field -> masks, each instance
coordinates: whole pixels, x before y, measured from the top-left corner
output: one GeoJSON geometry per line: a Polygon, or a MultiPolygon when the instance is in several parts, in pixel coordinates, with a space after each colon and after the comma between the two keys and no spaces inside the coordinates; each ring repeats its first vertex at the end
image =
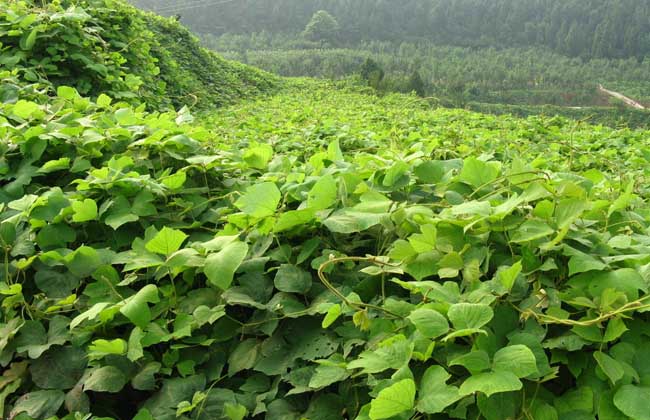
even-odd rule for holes
{"type": "Polygon", "coordinates": [[[355,420],[412,419],[647,420],[650,397],[650,238],[649,131],[607,127],[559,117],[496,116],[438,107],[435,101],[404,94],[383,95],[351,84],[303,79],[284,80],[222,59],[198,47],[195,40],[172,19],[150,22],[148,28],[164,27],[168,37],[148,33],[136,39],[144,46],[129,58],[117,40],[83,28],[116,28],[114,38],[153,18],[122,3],[110,15],[93,3],[55,5],[32,13],[22,4],[0,2],[0,60],[18,56],[14,70],[0,69],[0,236],[3,261],[0,277],[0,416],[12,420],[169,420],[178,419],[355,420]],[[81,53],[86,55],[88,78],[79,86],[71,75],[81,53]],[[45,57],[57,63],[51,74],[41,73],[45,57]],[[126,95],[136,80],[143,99],[126,95]],[[93,71],[109,57],[111,72],[93,71]],[[223,72],[222,79],[209,79],[211,70],[223,72]],[[59,51],[47,47],[59,39],[59,51]],[[162,52],[149,62],[149,51],[162,52]]]}

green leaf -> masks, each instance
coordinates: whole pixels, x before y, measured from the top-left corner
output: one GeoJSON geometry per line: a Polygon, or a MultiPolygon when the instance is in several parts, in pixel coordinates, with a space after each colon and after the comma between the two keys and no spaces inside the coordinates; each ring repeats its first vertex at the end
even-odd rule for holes
{"type": "Polygon", "coordinates": [[[448,332],[449,330],[449,325],[446,318],[438,312],[432,309],[421,308],[413,311],[408,317],[408,318],[415,326],[421,334],[428,338],[434,339],[448,332]]]}
{"type": "Polygon", "coordinates": [[[361,368],[363,373],[376,373],[381,372],[387,369],[399,369],[406,365],[410,361],[413,350],[413,344],[408,341],[403,335],[397,335],[380,343],[380,345],[375,351],[365,351],[360,354],[358,359],[348,363],[348,369],[354,369],[361,368]]]}
{"type": "Polygon", "coordinates": [[[522,264],[520,260],[509,268],[499,270],[497,274],[497,278],[500,283],[510,292],[517,278],[522,270],[522,264]]]}
{"type": "Polygon", "coordinates": [[[582,215],[583,212],[588,208],[587,203],[584,199],[575,198],[571,198],[560,201],[555,210],[555,220],[559,229],[563,229],[569,226],[582,215]]]}
{"type": "Polygon", "coordinates": [[[36,391],[25,394],[18,399],[15,404],[9,415],[9,419],[13,419],[21,413],[26,413],[30,418],[37,419],[46,419],[55,416],[65,399],[65,394],[59,390],[44,390],[42,391],[36,391]]]}
{"type": "Polygon", "coordinates": [[[24,50],[30,50],[34,47],[37,37],[39,30],[38,26],[37,28],[32,29],[29,33],[26,32],[21,39],[19,45],[20,43],[20,48],[24,50]]]}
{"type": "Polygon", "coordinates": [[[120,308],[120,312],[126,317],[135,325],[141,329],[145,329],[152,318],[151,312],[147,304],[148,303],[155,303],[159,302],[158,289],[155,285],[149,284],[141,289],[134,295],[126,299],[125,304],[120,308]]]}
{"type": "Polygon", "coordinates": [[[95,201],[91,199],[85,199],[82,201],[72,201],[72,207],[74,211],[72,218],[74,222],[85,222],[97,219],[98,213],[98,209],[97,205],[95,201]]]}
{"type": "Polygon", "coordinates": [[[322,223],[332,232],[347,234],[361,232],[381,223],[382,219],[387,215],[379,213],[372,213],[356,211],[355,210],[344,209],[335,212],[322,223]]]}
{"type": "Polygon", "coordinates": [[[75,88],[68,86],[61,86],[57,87],[57,96],[61,97],[61,98],[69,100],[73,100],[79,98],[80,96],[78,92],[75,88]]]}
{"type": "Polygon", "coordinates": [[[126,341],[122,339],[104,340],[106,339],[98,339],[93,341],[91,345],[89,345],[88,350],[88,357],[91,359],[99,359],[109,355],[126,355],[128,346],[126,341]]]}
{"type": "Polygon", "coordinates": [[[231,420],[242,420],[246,417],[247,413],[246,407],[240,404],[224,403],[224,412],[226,416],[231,420]]]}
{"type": "Polygon", "coordinates": [[[465,182],[477,188],[496,180],[501,170],[501,162],[485,162],[473,157],[470,157],[464,160],[463,167],[460,176],[460,180],[465,182]]]}
{"type": "Polygon", "coordinates": [[[421,234],[414,234],[409,237],[408,240],[412,248],[418,253],[422,253],[432,251],[436,248],[437,231],[435,226],[431,224],[420,225],[421,234]]]}
{"type": "Polygon", "coordinates": [[[105,366],[92,370],[89,376],[84,383],[84,389],[92,391],[101,392],[116,393],[122,390],[122,388],[127,384],[127,378],[121,370],[113,366],[105,366]]]}
{"type": "Polygon", "coordinates": [[[101,107],[105,108],[110,106],[112,101],[112,98],[107,95],[103,93],[97,97],[97,99],[96,104],[101,107]]]}
{"type": "Polygon", "coordinates": [[[317,367],[309,382],[309,387],[314,389],[323,388],[335,383],[343,381],[349,377],[350,373],[346,368],[325,360],[322,364],[317,367]]]}
{"type": "Polygon", "coordinates": [[[273,149],[269,144],[264,144],[256,143],[255,145],[249,148],[244,152],[243,157],[244,162],[249,166],[253,168],[262,170],[266,168],[273,155],[273,149]]]}
{"type": "Polygon", "coordinates": [[[514,373],[507,371],[497,371],[495,372],[489,372],[471,376],[461,385],[459,392],[463,396],[472,394],[477,392],[481,392],[488,396],[498,393],[504,392],[517,391],[521,389],[523,385],[514,373]]]}
{"type": "Polygon", "coordinates": [[[86,354],[81,348],[71,346],[61,347],[56,346],[46,352],[40,357],[32,362],[30,366],[30,372],[32,379],[37,386],[43,389],[59,389],[63,390],[72,388],[82,376],[87,364],[86,354]]]}
{"type": "Polygon", "coordinates": [[[490,362],[488,354],[482,350],[475,350],[457,357],[453,359],[449,362],[449,366],[462,366],[466,368],[471,374],[476,374],[488,369],[490,366],[490,362]]]}
{"type": "Polygon", "coordinates": [[[511,239],[511,242],[516,243],[521,243],[528,242],[543,238],[554,233],[554,229],[552,228],[546,223],[540,220],[528,220],[521,225],[514,233],[511,239]]]}
{"type": "Polygon", "coordinates": [[[276,273],[274,281],[275,287],[279,290],[284,292],[305,294],[311,289],[312,283],[312,279],[310,273],[294,265],[288,264],[282,264],[276,273]]]}
{"type": "Polygon", "coordinates": [[[593,355],[598,365],[614,385],[625,376],[625,370],[622,364],[613,358],[606,354],[600,351],[596,351],[593,355]]]}
{"type": "Polygon", "coordinates": [[[333,324],[340,316],[342,313],[342,309],[340,304],[334,304],[329,308],[327,313],[322,322],[322,328],[327,328],[333,324]]]}
{"type": "Polygon", "coordinates": [[[246,189],[245,194],[236,201],[235,206],[248,215],[257,218],[262,218],[272,216],[276,210],[281,198],[281,194],[275,183],[270,182],[267,182],[254,185],[246,189]]]}
{"type": "Polygon", "coordinates": [[[279,216],[274,226],[273,231],[276,233],[287,231],[299,226],[308,224],[314,220],[315,214],[313,209],[304,209],[302,210],[294,210],[283,213],[279,216]]]}
{"type": "Polygon", "coordinates": [[[320,178],[314,185],[308,194],[307,203],[307,207],[315,210],[323,210],[331,207],[336,203],[338,189],[336,181],[331,175],[327,175],[320,178]]]}
{"type": "Polygon", "coordinates": [[[482,304],[458,303],[451,306],[448,312],[448,316],[452,323],[455,329],[478,329],[490,322],[494,315],[492,308],[489,305],[482,304]]]}
{"type": "Polygon", "coordinates": [[[614,396],[614,404],[620,411],[633,420],[650,420],[650,410],[648,409],[650,406],[650,388],[633,385],[623,385],[616,393],[614,396]]]}
{"type": "Polygon", "coordinates": [[[419,400],[417,406],[417,410],[424,413],[431,414],[441,413],[449,406],[459,400],[461,396],[457,387],[447,385],[447,381],[452,377],[440,366],[432,366],[427,369],[422,378],[418,392],[419,400]]]}
{"type": "Polygon", "coordinates": [[[607,325],[606,331],[603,338],[603,342],[608,342],[613,341],[621,337],[628,329],[622,317],[617,317],[610,320],[607,325]]]}
{"type": "Polygon", "coordinates": [[[404,379],[380,391],[376,398],[372,401],[369,415],[372,420],[386,419],[412,409],[414,405],[416,389],[415,382],[411,379],[404,379]]]}
{"type": "Polygon", "coordinates": [[[528,376],[538,372],[537,365],[535,356],[531,350],[525,345],[518,344],[504,347],[495,353],[493,360],[493,369],[496,371],[507,371],[511,372],[520,378],[528,376]]]}
{"type": "Polygon", "coordinates": [[[245,258],[248,253],[248,245],[240,241],[235,241],[228,244],[219,252],[210,254],[206,259],[204,270],[210,284],[223,290],[228,289],[232,283],[235,272],[245,258]]]}
{"type": "Polygon", "coordinates": [[[164,227],[145,245],[146,249],[152,252],[168,256],[180,249],[181,246],[188,236],[181,231],[174,229],[164,227]]]}

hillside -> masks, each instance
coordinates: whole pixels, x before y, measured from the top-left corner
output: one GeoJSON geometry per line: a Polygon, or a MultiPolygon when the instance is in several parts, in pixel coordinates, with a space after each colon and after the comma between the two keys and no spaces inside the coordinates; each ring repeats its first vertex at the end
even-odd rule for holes
{"type": "Polygon", "coordinates": [[[227,61],[201,47],[196,38],[175,21],[144,13],[121,1],[48,2],[45,8],[37,7],[31,2],[10,2],[2,0],[3,10],[0,14],[0,64],[22,80],[41,84],[52,91],[63,85],[75,87],[82,94],[97,97],[101,92],[132,103],[143,102],[153,109],[194,105],[205,108],[221,105],[270,90],[278,82],[275,77],[250,67],[227,61]]]}
{"type": "Polygon", "coordinates": [[[120,1],[94,0],[68,7],[54,2],[44,8],[0,0],[0,357],[0,417],[9,420],[594,420],[647,420],[650,395],[650,186],[650,131],[612,128],[561,118],[496,116],[439,107],[434,99],[401,94],[378,95],[371,87],[304,79],[276,83],[264,73],[228,63],[201,49],[181,49],[195,41],[175,23],[140,14],[120,1]],[[165,109],[184,100],[163,95],[188,95],[196,86],[211,87],[193,116],[188,107],[165,109]],[[211,66],[225,74],[219,77],[202,71],[211,66]]]}

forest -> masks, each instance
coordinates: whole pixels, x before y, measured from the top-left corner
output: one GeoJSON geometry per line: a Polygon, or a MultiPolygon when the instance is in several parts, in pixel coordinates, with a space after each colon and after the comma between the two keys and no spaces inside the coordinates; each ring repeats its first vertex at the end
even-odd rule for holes
{"type": "Polygon", "coordinates": [[[423,97],[435,97],[444,106],[521,114],[544,114],[553,106],[552,112],[567,116],[588,115],[590,121],[611,124],[626,123],[636,126],[647,126],[646,113],[624,110],[621,102],[599,89],[601,85],[632,98],[645,106],[650,106],[650,61],[646,58],[649,41],[647,2],[633,0],[616,2],[601,0],[560,2],[551,0],[499,1],[410,0],[403,8],[384,1],[249,1],[209,4],[200,1],[167,3],[163,0],[137,0],[135,4],[165,15],[172,15],[199,33],[205,46],[231,59],[252,65],[282,76],[338,79],[357,78],[381,92],[414,92],[423,97]],[[367,77],[369,67],[377,71],[371,79],[367,77]]]}
{"type": "MultiPolygon", "coordinates": [[[[122,0],[0,0],[0,419],[15,420],[649,420],[650,387],[650,150],[646,111],[624,103],[595,107],[511,104],[503,96],[491,102],[465,102],[468,95],[516,94],[541,98],[542,89],[568,89],[581,75],[530,85],[502,66],[503,76],[492,76],[504,59],[537,73],[534,51],[546,51],[543,62],[582,63],[592,76],[627,89],[643,89],[633,64],[638,58],[569,58],[546,47],[480,48],[383,39],[357,44],[382,55],[362,57],[352,75],[329,74],[307,56],[290,58],[323,78],[287,77],[222,57],[178,20],[144,11],[122,0]],[[451,73],[467,61],[493,64],[486,76],[474,72],[464,84],[450,85],[451,73]],[[439,77],[404,68],[426,47],[435,55],[439,77]],[[426,96],[430,76],[446,96],[426,96]],[[394,85],[402,71],[410,92],[394,85]]],[[[338,34],[328,13],[317,10],[289,41],[314,46],[316,34],[338,34]]],[[[357,47],[322,45],[323,66],[357,56],[357,47]]],[[[253,34],[217,36],[216,43],[252,39],[253,34]]]]}
{"type": "Polygon", "coordinates": [[[181,14],[181,21],[198,33],[220,35],[227,33],[248,34],[261,32],[295,34],[301,33],[315,12],[325,10],[337,20],[340,26],[334,41],[342,46],[371,40],[416,42],[424,39],[440,45],[505,48],[520,47],[544,47],[567,56],[589,58],[625,58],[634,57],[641,61],[650,51],[650,4],[642,0],[403,0],[399,4],[386,0],[250,0],[222,2],[187,0],[135,0],[136,5],[165,14],[181,14]]]}

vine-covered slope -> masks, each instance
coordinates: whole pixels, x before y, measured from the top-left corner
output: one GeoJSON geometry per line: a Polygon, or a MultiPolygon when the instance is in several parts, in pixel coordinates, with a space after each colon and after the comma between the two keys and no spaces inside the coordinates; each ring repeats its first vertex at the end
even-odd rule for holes
{"type": "MultiPolygon", "coordinates": [[[[121,1],[103,0],[36,2],[17,2],[0,0],[0,67],[10,69],[23,81],[40,83],[52,89],[62,85],[75,87],[81,94],[95,97],[104,92],[117,99],[145,103],[150,109],[196,105],[203,108],[221,105],[270,90],[277,82],[277,78],[256,69],[225,60],[200,46],[196,38],[174,20],[147,14],[121,1]]],[[[12,89],[4,87],[1,95],[11,95],[12,89]]]]}
{"type": "Polygon", "coordinates": [[[463,111],[433,110],[427,101],[399,94],[382,98],[311,81],[298,82],[283,94],[221,108],[197,123],[186,108],[163,112],[146,110],[170,103],[162,94],[168,91],[155,71],[157,63],[147,54],[128,60],[129,45],[142,38],[127,38],[119,51],[112,51],[90,22],[109,2],[48,12],[15,2],[3,12],[2,59],[16,62],[0,74],[0,417],[12,420],[297,420],[520,419],[549,420],[646,420],[650,385],[650,237],[648,132],[605,128],[562,119],[494,117],[463,111]],[[139,85],[139,97],[151,97],[155,107],[127,94],[139,85]],[[41,33],[48,35],[50,50],[37,48],[41,33]],[[35,24],[46,12],[47,24],[35,24]]]}

